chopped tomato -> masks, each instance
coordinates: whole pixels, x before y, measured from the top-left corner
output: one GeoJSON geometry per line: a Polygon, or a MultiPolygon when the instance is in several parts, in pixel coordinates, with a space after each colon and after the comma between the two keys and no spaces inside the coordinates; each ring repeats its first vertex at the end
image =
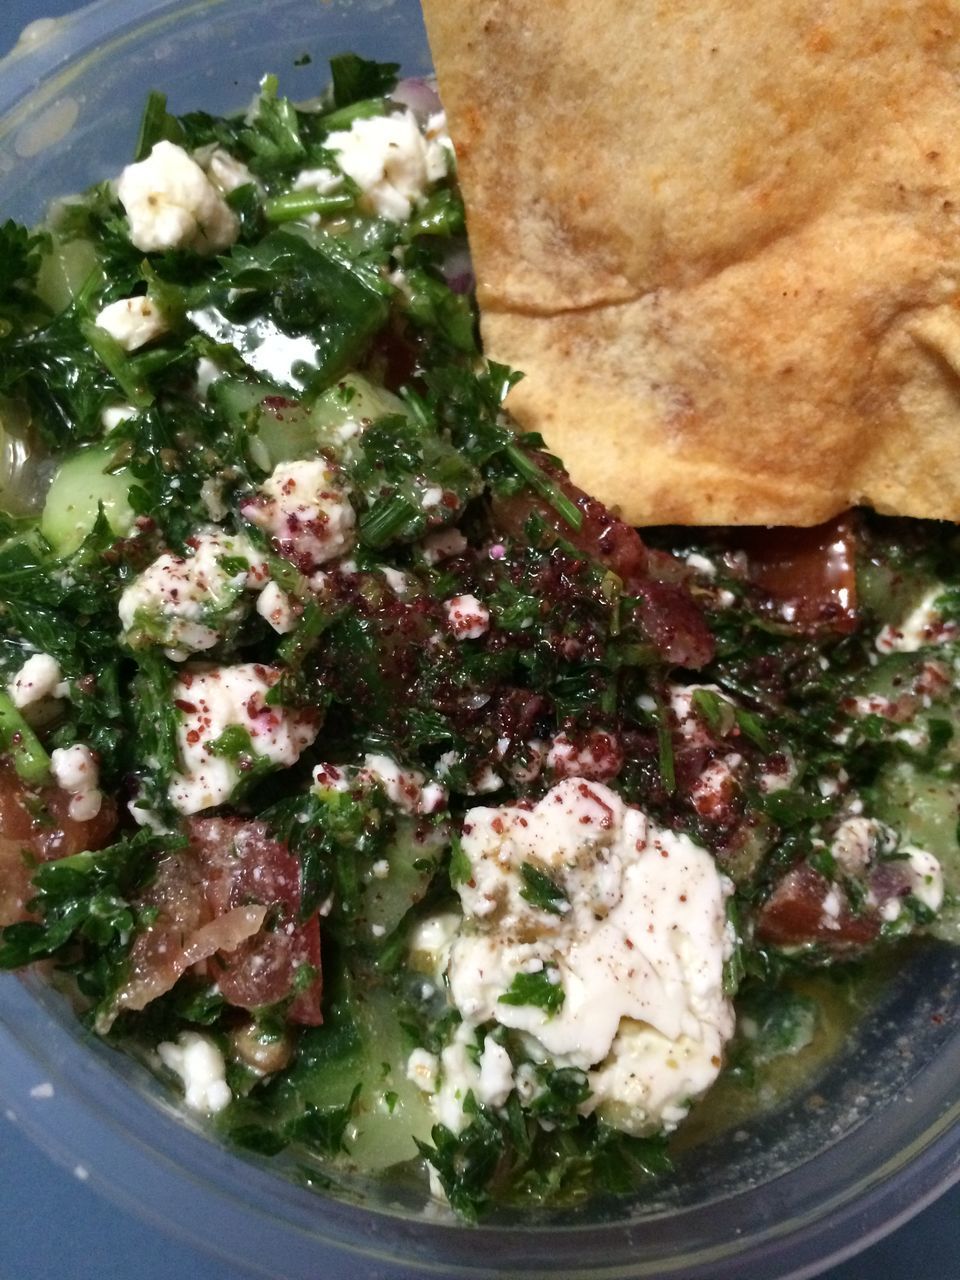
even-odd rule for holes
{"type": "Polygon", "coordinates": [[[322,1023],[319,926],[316,914],[306,923],[299,922],[300,894],[299,863],[285,845],[269,837],[263,824],[239,819],[210,818],[193,820],[189,827],[191,846],[202,866],[206,899],[217,914],[255,901],[267,905],[268,913],[264,927],[228,954],[220,951],[212,966],[224,998],[230,1003],[247,1009],[277,1002],[291,995],[300,967],[308,964],[316,974],[290,1004],[289,1020],[313,1026],[322,1023]]]}
{"type": "Polygon", "coordinates": [[[26,904],[33,895],[31,877],[36,863],[66,857],[83,851],[100,849],[109,842],[117,821],[116,806],[106,795],[96,816],[86,821],[73,820],[69,814],[70,795],[56,786],[29,788],[8,763],[0,764],[0,927],[28,919],[26,904]]]}
{"type": "Polygon", "coordinates": [[[575,531],[546,501],[527,491],[507,499],[494,499],[494,524],[507,535],[522,538],[525,523],[533,512],[568,543],[613,571],[623,581],[626,592],[639,598],[639,612],[644,627],[663,659],[677,666],[699,669],[713,658],[715,641],[697,604],[681,581],[678,563],[665,553],[649,551],[636,530],[611,513],[604,505],[573,484],[565,474],[540,455],[536,460],[566,497],[581,511],[582,527],[575,531]]]}
{"type": "Polygon", "coordinates": [[[858,538],[854,513],[848,512],[824,524],[810,528],[779,528],[746,530],[736,535],[736,544],[747,554],[747,574],[751,582],[767,594],[784,618],[803,630],[823,629],[841,632],[853,631],[857,624],[856,553],[858,538]]]}
{"type": "Polygon", "coordinates": [[[845,951],[872,943],[879,933],[880,921],[875,912],[861,915],[853,914],[847,902],[816,869],[804,863],[790,870],[777,885],[761,909],[757,924],[757,935],[760,940],[778,946],[791,947],[814,943],[833,951],[845,951]]]}
{"type": "Polygon", "coordinates": [[[132,948],[130,978],[117,1000],[120,1008],[139,1009],[171,988],[187,969],[204,961],[227,1003],[250,1010],[291,997],[301,966],[308,965],[315,971],[302,991],[296,993],[287,1013],[290,1021],[314,1026],[322,1022],[319,925],[315,914],[308,922],[299,922],[300,891],[298,862],[285,845],[268,837],[264,824],[240,819],[194,819],[188,824],[189,848],[163,858],[142,905],[157,909],[157,919],[138,935],[132,948]]]}

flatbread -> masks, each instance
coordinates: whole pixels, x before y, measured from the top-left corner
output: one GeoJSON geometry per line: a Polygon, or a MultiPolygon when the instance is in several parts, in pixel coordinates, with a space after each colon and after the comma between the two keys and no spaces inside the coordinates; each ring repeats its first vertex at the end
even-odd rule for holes
{"type": "Polygon", "coordinates": [[[576,480],[635,523],[814,524],[862,501],[884,512],[960,520],[960,0],[843,0],[423,0],[432,50],[457,153],[488,354],[525,372],[508,405],[525,428],[540,430],[576,480]]]}

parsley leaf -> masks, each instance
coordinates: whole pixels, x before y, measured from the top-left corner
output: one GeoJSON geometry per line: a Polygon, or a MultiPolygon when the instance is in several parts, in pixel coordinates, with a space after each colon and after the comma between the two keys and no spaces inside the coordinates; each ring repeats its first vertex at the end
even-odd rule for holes
{"type": "Polygon", "coordinates": [[[521,897],[532,905],[546,912],[557,915],[565,914],[569,909],[569,901],[562,887],[548,875],[531,863],[524,862],[519,869],[525,886],[521,890],[521,897]]]}
{"type": "Polygon", "coordinates": [[[344,53],[330,58],[333,104],[339,109],[364,99],[379,97],[388,93],[395,87],[400,64],[367,60],[353,53],[344,53]]]}
{"type": "Polygon", "coordinates": [[[331,244],[310,244],[300,236],[279,230],[268,233],[256,247],[235,247],[228,270],[192,299],[188,314],[193,324],[215,342],[232,347],[251,370],[292,395],[314,398],[360,359],[387,319],[392,288],[369,265],[349,261],[331,244]]]}
{"type": "Polygon", "coordinates": [[[555,966],[546,966],[535,973],[516,973],[510,987],[499,999],[499,1003],[519,1006],[532,1005],[543,1008],[551,1017],[562,1008],[565,998],[565,992],[555,966]]]}

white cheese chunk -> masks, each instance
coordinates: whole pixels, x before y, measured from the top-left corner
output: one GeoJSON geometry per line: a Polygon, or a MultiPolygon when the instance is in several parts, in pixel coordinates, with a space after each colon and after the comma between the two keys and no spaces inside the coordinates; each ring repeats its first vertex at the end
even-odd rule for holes
{"type": "Polygon", "coordinates": [[[391,803],[408,814],[415,816],[431,815],[446,806],[447,791],[440,783],[428,780],[425,774],[415,768],[405,768],[391,757],[384,754],[367,753],[360,765],[335,765],[323,763],[315,767],[313,773],[314,786],[321,790],[347,791],[379,786],[391,803]]]}
{"type": "Polygon", "coordinates": [[[113,431],[124,422],[136,417],[139,412],[135,406],[128,404],[118,404],[104,408],[101,413],[101,422],[105,432],[109,433],[113,431]]]}
{"type": "Polygon", "coordinates": [[[846,874],[855,878],[862,877],[878,855],[888,854],[896,849],[898,837],[893,829],[876,819],[860,816],[854,816],[844,819],[834,833],[830,848],[831,855],[846,874]]]}
{"type": "Polygon", "coordinates": [[[414,1083],[424,1092],[433,1094],[436,1090],[439,1070],[439,1062],[438,1057],[422,1048],[417,1048],[410,1054],[407,1062],[406,1073],[407,1079],[414,1083]]]}
{"type": "Polygon", "coordinates": [[[467,549],[468,544],[467,540],[459,530],[453,527],[447,527],[435,531],[429,534],[423,539],[422,546],[423,557],[427,564],[434,565],[446,559],[460,555],[467,549]]]}
{"type": "Polygon", "coordinates": [[[304,169],[298,174],[293,184],[293,190],[315,192],[320,195],[330,194],[343,186],[343,176],[326,167],[304,169]]]}
{"type": "Polygon", "coordinates": [[[7,692],[16,707],[21,710],[48,697],[64,697],[68,689],[63,682],[60,666],[55,658],[45,653],[37,653],[28,658],[15,674],[7,686],[7,692]]]}
{"type": "Polygon", "coordinates": [[[545,761],[546,766],[556,777],[611,778],[619,772],[623,757],[622,750],[616,737],[604,729],[594,729],[579,742],[574,742],[567,734],[562,732],[554,737],[547,751],[545,761]]]}
{"type": "Polygon", "coordinates": [[[320,458],[280,463],[255,494],[242,504],[241,509],[245,518],[270,534],[279,553],[290,559],[306,574],[324,563],[345,554],[354,546],[356,521],[348,490],[333,467],[326,460],[320,458]]]}
{"type": "Polygon", "coordinates": [[[228,801],[243,775],[236,759],[214,750],[217,740],[230,727],[242,728],[249,736],[250,753],[280,768],[292,765],[317,736],[316,719],[310,712],[269,705],[265,696],[281,676],[280,669],[254,663],[226,667],[186,669],[172,687],[172,699],[181,716],[176,735],[182,771],[173,776],[169,790],[170,803],[182,814],[192,814],[228,801]]]}
{"type": "Polygon", "coordinates": [[[413,927],[409,941],[409,950],[413,967],[439,981],[448,968],[451,949],[458,935],[462,918],[454,912],[444,912],[420,919],[413,927]]]}
{"type": "Polygon", "coordinates": [[[472,594],[454,596],[444,603],[447,619],[447,624],[454,637],[459,640],[476,639],[481,637],[489,630],[490,620],[489,610],[472,594]]]}
{"type": "Polygon", "coordinates": [[[97,316],[94,323],[106,332],[127,352],[135,351],[168,332],[168,324],[158,305],[145,294],[114,301],[102,309],[97,316]]]}
{"type": "Polygon", "coordinates": [[[211,1039],[196,1032],[186,1031],[181,1033],[176,1042],[161,1042],[157,1047],[157,1053],[162,1063],[182,1079],[186,1103],[191,1109],[206,1113],[215,1113],[225,1108],[233,1097],[225,1078],[226,1064],[223,1055],[211,1039]]]}
{"type": "Polygon", "coordinates": [[[92,820],[99,813],[103,799],[99,786],[99,775],[97,758],[89,747],[83,744],[75,744],[66,748],[57,748],[51,754],[51,773],[58,786],[70,794],[68,809],[69,818],[79,822],[92,820]]]}
{"type": "Polygon", "coordinates": [[[907,855],[910,874],[912,895],[931,911],[938,912],[943,904],[944,890],[944,881],[942,867],[937,858],[927,851],[915,846],[904,846],[901,852],[907,855]]]}
{"type": "Polygon", "coordinates": [[[290,598],[276,583],[271,581],[262,590],[257,600],[257,611],[279,635],[288,633],[296,627],[297,616],[290,598]]]}
{"type": "Polygon", "coordinates": [[[723,966],[733,941],[726,920],[726,899],[732,889],[707,851],[685,836],[661,829],[603,785],[572,777],[556,785],[535,807],[474,808],[465,815],[461,848],[470,865],[470,878],[458,885],[465,921],[452,947],[447,975],[451,997],[468,1026],[493,1020],[533,1037],[547,1058],[588,1072],[592,1093],[581,1110],[598,1111],[618,1127],[637,1134],[675,1126],[692,1101],[712,1084],[720,1069],[723,1048],[733,1031],[733,1007],[723,991],[723,966]],[[560,988],[561,1003],[554,1011],[538,1003],[503,1003],[518,975],[538,975],[560,988]],[[551,911],[525,900],[524,864],[552,878],[566,905],[551,911]]]}
{"type": "Polygon", "coordinates": [[[225,370],[215,361],[205,356],[198,359],[196,369],[196,380],[197,394],[201,399],[206,400],[211,386],[225,376],[225,370]]]}
{"type": "Polygon", "coordinates": [[[714,695],[726,703],[730,701],[719,687],[713,684],[693,684],[689,685],[671,685],[668,690],[671,709],[677,720],[681,735],[692,745],[708,745],[712,740],[712,735],[694,709],[693,700],[695,692],[702,691],[714,695]]]}
{"type": "Polygon", "coordinates": [[[167,141],[159,141],[147,158],[124,169],[117,183],[117,195],[128,216],[131,242],[143,252],[188,249],[203,254],[219,253],[233,244],[239,233],[239,222],[219,191],[196,161],[182,148],[167,141]]]}
{"type": "Polygon", "coordinates": [[[242,619],[244,610],[243,593],[263,589],[270,583],[267,563],[246,537],[229,535],[217,529],[201,530],[188,541],[189,555],[183,556],[165,552],[124,589],[118,606],[124,641],[136,647],[149,643],[163,644],[171,660],[183,661],[192,653],[207,651],[218,643],[229,627],[242,619]]]}
{"type": "Polygon", "coordinates": [[[227,195],[245,185],[258,185],[255,177],[247,165],[222,148],[217,147],[202,158],[197,157],[210,179],[221,192],[227,195]]]}
{"type": "Polygon", "coordinates": [[[350,129],[330,133],[325,142],[326,148],[334,153],[343,172],[355,182],[363,194],[363,203],[369,211],[389,220],[401,222],[409,219],[416,205],[422,202],[430,186],[446,175],[451,152],[441,139],[441,129],[433,128],[433,136],[424,136],[413,113],[408,110],[394,114],[354,120],[350,129]]]}
{"type": "Polygon", "coordinates": [[[390,757],[382,754],[367,754],[359,771],[359,782],[372,781],[379,783],[392,803],[412,815],[425,815],[434,813],[445,805],[447,797],[445,788],[436,782],[428,782],[424,774],[417,769],[405,769],[390,757]]]}

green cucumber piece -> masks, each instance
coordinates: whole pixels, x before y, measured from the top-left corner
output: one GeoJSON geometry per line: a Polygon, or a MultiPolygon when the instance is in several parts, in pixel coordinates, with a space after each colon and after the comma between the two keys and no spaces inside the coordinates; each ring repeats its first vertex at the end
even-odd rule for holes
{"type": "Polygon", "coordinates": [[[252,462],[268,472],[280,463],[308,458],[327,448],[342,457],[349,455],[353,438],[360,428],[384,417],[408,412],[404,402],[397,396],[356,373],[349,373],[320,395],[309,407],[277,394],[265,395],[262,386],[225,378],[213,383],[209,393],[210,401],[232,422],[246,425],[249,432],[248,449],[252,462]]]}
{"type": "Polygon", "coordinates": [[[101,505],[112,530],[119,536],[126,535],[133,525],[134,515],[129,503],[130,476],[128,470],[107,471],[115,455],[115,447],[98,445],[81,449],[64,460],[51,483],[41,517],[41,531],[55,549],[62,554],[68,554],[77,549],[93,528],[101,505]]]}
{"type": "Polygon", "coordinates": [[[98,257],[93,242],[83,238],[61,240],[53,234],[50,251],[42,259],[37,278],[37,293],[41,300],[56,313],[63,311],[72,304],[95,271],[101,274],[98,257]]]}
{"type": "Polygon", "coordinates": [[[362,990],[359,983],[346,1003],[334,1009],[328,1025],[304,1033],[296,1061],[283,1087],[294,1092],[301,1102],[324,1111],[350,1107],[352,1115],[343,1138],[348,1161],[365,1171],[376,1172],[417,1157],[416,1139],[428,1142],[434,1121],[426,1096],[406,1075],[405,1066],[411,1049],[398,1022],[395,999],[388,990],[372,987],[362,990]]]}

